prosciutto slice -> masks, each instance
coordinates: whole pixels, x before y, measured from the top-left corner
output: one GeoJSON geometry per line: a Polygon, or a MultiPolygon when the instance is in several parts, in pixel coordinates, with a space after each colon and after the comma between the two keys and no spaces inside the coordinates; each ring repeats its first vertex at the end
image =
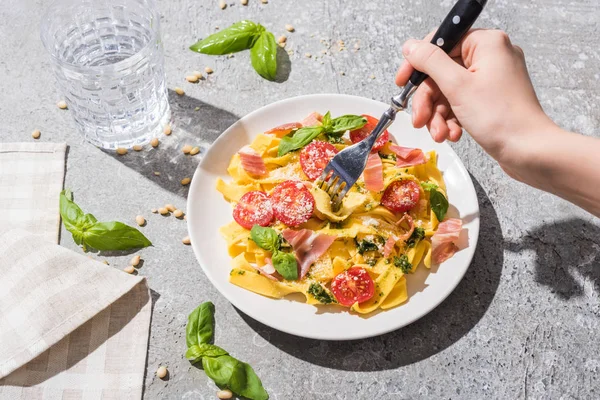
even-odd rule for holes
{"type": "Polygon", "coordinates": [[[301,128],[303,125],[300,123],[297,122],[293,123],[289,123],[278,126],[269,130],[264,133],[266,134],[270,134],[275,135],[275,136],[280,138],[285,136],[292,132],[293,130],[301,128]]]}
{"type": "Polygon", "coordinates": [[[387,240],[384,246],[384,250],[383,254],[387,259],[391,253],[395,245],[398,240],[398,238],[393,235],[387,239],[387,240]]]}
{"type": "Polygon", "coordinates": [[[262,276],[264,276],[269,279],[276,281],[280,280],[281,276],[277,272],[273,266],[270,258],[265,258],[265,260],[266,264],[262,267],[258,267],[254,264],[250,264],[253,268],[260,272],[262,276]]]}
{"type": "Polygon", "coordinates": [[[376,192],[382,191],[384,189],[383,172],[383,165],[381,159],[377,153],[373,153],[369,155],[364,173],[365,187],[369,190],[376,192]]]}
{"type": "Polygon", "coordinates": [[[455,218],[450,218],[438,224],[438,229],[431,239],[432,247],[432,261],[437,264],[444,262],[455,254],[458,249],[456,242],[458,241],[460,233],[462,229],[462,220],[455,218]]]}
{"type": "Polygon", "coordinates": [[[395,153],[397,157],[396,166],[401,167],[406,167],[423,164],[427,162],[425,155],[421,149],[413,148],[402,147],[395,144],[390,144],[390,150],[395,153]]]}
{"type": "Polygon", "coordinates": [[[335,236],[320,234],[308,229],[295,230],[287,229],[282,232],[282,234],[285,240],[290,243],[296,254],[296,258],[300,268],[300,279],[304,278],[310,267],[316,260],[324,254],[335,240],[335,236]]]}
{"type": "Polygon", "coordinates": [[[397,225],[401,227],[402,227],[405,222],[408,226],[408,231],[404,234],[400,236],[397,240],[401,240],[405,241],[409,239],[414,231],[415,228],[413,219],[409,214],[405,213],[402,217],[396,224],[397,225]]]}
{"type": "Polygon", "coordinates": [[[243,146],[238,152],[240,159],[242,167],[248,174],[256,176],[264,176],[267,172],[265,164],[263,160],[260,156],[254,149],[249,146],[243,146]]]}
{"type": "Polygon", "coordinates": [[[307,127],[315,126],[317,125],[321,125],[321,122],[323,117],[320,113],[316,112],[314,112],[309,115],[302,121],[301,122],[302,126],[307,127]]]}

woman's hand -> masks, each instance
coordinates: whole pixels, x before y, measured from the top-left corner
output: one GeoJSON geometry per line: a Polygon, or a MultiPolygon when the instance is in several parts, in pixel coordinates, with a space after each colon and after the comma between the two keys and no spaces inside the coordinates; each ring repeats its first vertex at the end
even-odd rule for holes
{"type": "Polygon", "coordinates": [[[528,74],[522,49],[512,44],[506,33],[498,30],[471,30],[448,56],[439,47],[429,43],[429,39],[407,41],[403,47],[405,61],[397,73],[396,82],[399,86],[405,85],[414,68],[431,76],[418,89],[412,100],[413,123],[416,128],[427,126],[434,140],[440,142],[445,140],[458,141],[464,127],[489,154],[503,164],[507,153],[527,136],[553,124],[543,111],[536,96],[528,74]]]}

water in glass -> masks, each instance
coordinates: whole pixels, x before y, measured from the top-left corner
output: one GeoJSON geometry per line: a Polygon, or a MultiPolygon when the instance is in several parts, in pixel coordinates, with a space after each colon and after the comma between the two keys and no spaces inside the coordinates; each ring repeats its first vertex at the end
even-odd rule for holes
{"type": "Polygon", "coordinates": [[[146,143],[159,134],[170,119],[170,111],[165,83],[164,62],[158,15],[153,0],[58,0],[49,9],[42,21],[41,38],[51,56],[53,69],[60,89],[77,124],[87,140],[101,148],[112,149],[146,143]]]}

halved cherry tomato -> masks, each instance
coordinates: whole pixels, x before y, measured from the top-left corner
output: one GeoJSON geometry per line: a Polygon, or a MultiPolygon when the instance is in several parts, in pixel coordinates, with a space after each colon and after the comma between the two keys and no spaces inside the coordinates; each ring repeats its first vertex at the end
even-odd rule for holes
{"type": "MultiPolygon", "coordinates": [[[[379,121],[378,119],[368,115],[361,115],[367,119],[367,123],[361,128],[350,132],[350,139],[354,144],[359,142],[363,140],[370,135],[378,123],[379,121]]],[[[376,141],[374,146],[371,152],[378,152],[389,140],[389,134],[388,130],[385,130],[376,141]]]]}
{"type": "Polygon", "coordinates": [[[320,176],[328,163],[338,152],[334,145],[323,141],[313,141],[300,152],[300,162],[302,169],[309,179],[314,181],[320,176]]]}
{"type": "Polygon", "coordinates": [[[300,225],[309,220],[314,210],[315,204],[314,198],[303,182],[299,181],[285,181],[275,187],[270,197],[273,210],[275,217],[288,226],[295,227],[300,225]]]}
{"type": "Polygon", "coordinates": [[[405,212],[416,206],[420,198],[420,189],[419,184],[412,180],[398,180],[400,181],[395,181],[388,185],[381,199],[381,204],[390,210],[399,213],[405,212]]]}
{"type": "Polygon", "coordinates": [[[336,276],[332,281],[331,290],[338,302],[342,305],[347,306],[351,306],[356,303],[361,303],[370,299],[374,294],[374,282],[366,270],[362,267],[354,266],[336,276]]]}
{"type": "Polygon", "coordinates": [[[241,226],[247,229],[251,229],[256,224],[263,226],[268,226],[272,221],[274,216],[271,204],[271,201],[266,193],[261,191],[251,191],[244,194],[234,208],[233,215],[234,220],[241,226]]]}

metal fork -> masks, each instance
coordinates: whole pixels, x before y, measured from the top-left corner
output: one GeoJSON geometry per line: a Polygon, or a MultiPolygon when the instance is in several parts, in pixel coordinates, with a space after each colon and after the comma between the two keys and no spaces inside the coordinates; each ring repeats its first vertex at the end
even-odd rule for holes
{"type": "MultiPolygon", "coordinates": [[[[372,132],[366,139],[339,152],[328,164],[315,184],[331,196],[333,210],[339,209],[343,199],[350,189],[356,182],[366,167],[367,160],[374,144],[378,138],[393,122],[397,113],[405,109],[410,98],[420,84],[428,77],[425,73],[415,70],[411,75],[401,94],[392,98],[390,108],[385,112],[372,132]]],[[[441,48],[444,52],[449,53],[467,33],[480,14],[488,0],[459,0],[450,11],[432,38],[431,42],[441,48]]]]}

